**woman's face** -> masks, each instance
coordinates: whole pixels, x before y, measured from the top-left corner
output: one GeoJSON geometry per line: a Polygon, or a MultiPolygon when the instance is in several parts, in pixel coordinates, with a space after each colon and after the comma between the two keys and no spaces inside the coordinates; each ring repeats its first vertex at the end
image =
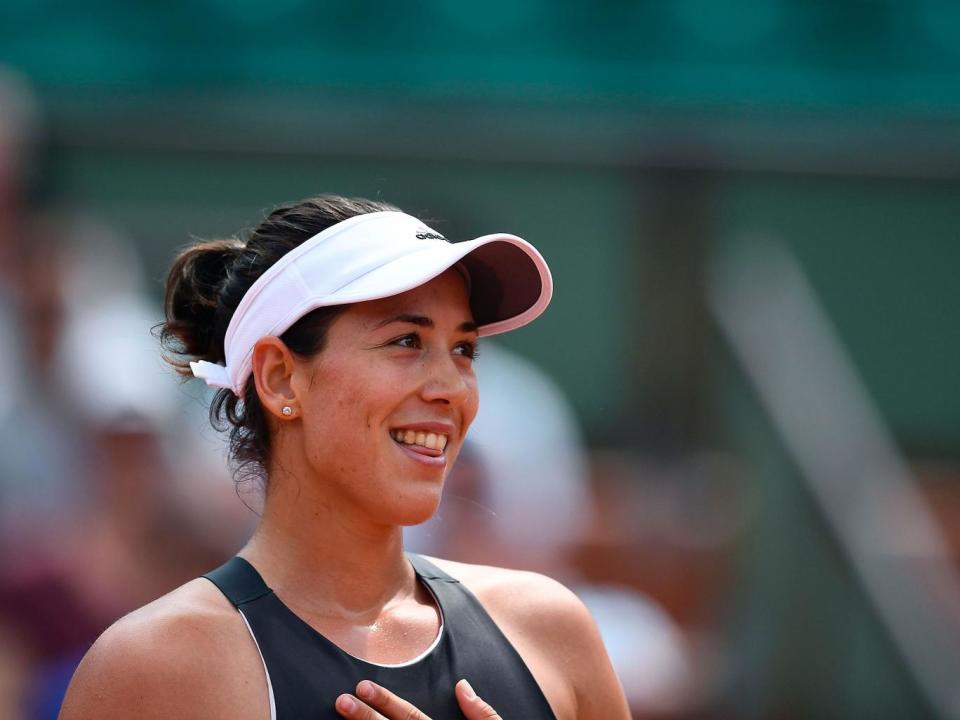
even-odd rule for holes
{"type": "Polygon", "coordinates": [[[317,480],[322,497],[344,508],[343,502],[385,526],[421,523],[436,510],[444,479],[457,456],[467,430],[478,410],[478,389],[472,365],[477,336],[463,278],[452,269],[424,285],[397,296],[351,305],[332,323],[324,350],[308,360],[299,361],[293,378],[300,408],[303,451],[311,476],[317,480]]]}

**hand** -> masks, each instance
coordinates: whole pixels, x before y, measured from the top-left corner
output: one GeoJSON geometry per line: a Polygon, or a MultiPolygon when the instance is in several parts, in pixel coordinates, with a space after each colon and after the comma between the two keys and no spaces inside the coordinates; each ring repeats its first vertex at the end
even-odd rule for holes
{"type": "MultiPolygon", "coordinates": [[[[337,698],[335,706],[337,711],[341,716],[355,720],[430,720],[430,718],[411,704],[384,688],[368,680],[358,683],[355,696],[344,694],[337,698]]],[[[466,679],[462,679],[455,685],[455,691],[458,702],[467,720],[502,720],[493,708],[476,695],[466,679]]]]}

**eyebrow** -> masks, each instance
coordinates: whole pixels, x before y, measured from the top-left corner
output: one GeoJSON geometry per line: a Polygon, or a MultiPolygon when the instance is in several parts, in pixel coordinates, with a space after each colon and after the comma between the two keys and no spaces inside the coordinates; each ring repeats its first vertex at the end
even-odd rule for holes
{"type": "MultiPolygon", "coordinates": [[[[374,329],[379,329],[393,323],[406,323],[415,325],[421,327],[434,328],[436,323],[430,318],[423,315],[408,313],[403,313],[386,319],[376,325],[374,329]]],[[[469,321],[465,321],[458,326],[457,330],[461,332],[477,332],[478,328],[477,322],[469,321]]]]}

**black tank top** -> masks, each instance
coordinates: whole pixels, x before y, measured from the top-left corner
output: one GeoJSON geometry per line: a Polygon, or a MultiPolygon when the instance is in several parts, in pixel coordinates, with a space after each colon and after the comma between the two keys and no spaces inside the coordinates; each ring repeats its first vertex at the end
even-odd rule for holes
{"type": "Polygon", "coordinates": [[[410,554],[409,559],[420,581],[432,592],[442,613],[442,629],[430,651],[408,664],[390,666],[370,663],[348,654],[300,619],[268,588],[254,567],[238,556],[204,576],[215,584],[242,614],[258,646],[267,674],[273,720],[342,719],[334,708],[335,699],[342,693],[353,693],[359,680],[370,679],[410,702],[434,720],[464,719],[454,695],[454,685],[466,677],[478,694],[506,720],[556,720],[547,700],[524,662],[474,596],[463,585],[421,557],[410,554]]]}

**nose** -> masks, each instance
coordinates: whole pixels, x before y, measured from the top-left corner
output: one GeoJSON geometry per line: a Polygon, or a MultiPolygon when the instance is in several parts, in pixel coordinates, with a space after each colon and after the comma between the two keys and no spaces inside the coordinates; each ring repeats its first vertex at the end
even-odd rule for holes
{"type": "Polygon", "coordinates": [[[459,363],[451,354],[444,352],[429,353],[425,369],[425,379],[421,388],[421,396],[426,402],[454,405],[476,405],[477,389],[475,376],[471,367],[459,363]]]}

